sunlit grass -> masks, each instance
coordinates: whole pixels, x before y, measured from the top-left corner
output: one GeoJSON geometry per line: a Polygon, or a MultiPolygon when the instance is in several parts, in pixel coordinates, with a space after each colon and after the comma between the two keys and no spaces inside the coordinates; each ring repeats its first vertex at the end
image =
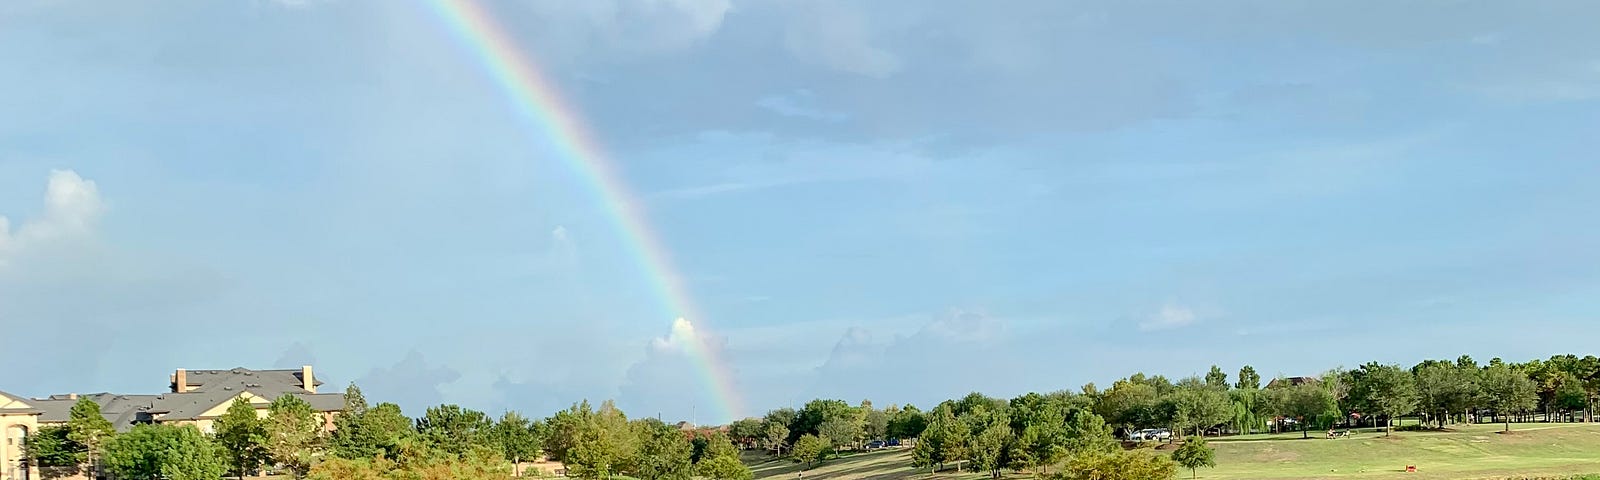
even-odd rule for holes
{"type": "MultiPolygon", "coordinates": [[[[1211,444],[1217,451],[1218,468],[1200,470],[1199,479],[1374,479],[1378,478],[1451,479],[1559,478],[1575,475],[1600,473],[1600,424],[1513,424],[1513,434],[1500,434],[1501,425],[1454,426],[1446,432],[1394,432],[1390,438],[1369,428],[1353,431],[1348,438],[1324,439],[1319,432],[1311,432],[1312,439],[1302,440],[1299,432],[1212,439],[1211,444]],[[1418,473],[1401,474],[1407,465],[1417,466],[1418,473]]],[[[909,449],[844,456],[804,470],[804,477],[797,477],[802,465],[755,452],[748,453],[745,458],[758,479],[826,480],[879,479],[893,480],[920,479],[979,480],[989,476],[968,471],[958,475],[951,469],[932,476],[925,470],[912,470],[909,449]]],[[[1011,474],[1008,478],[1032,478],[1032,474],[1011,474]]],[[[1149,449],[1153,454],[1168,455],[1171,451],[1149,449]]],[[[1184,470],[1179,477],[1188,478],[1190,473],[1184,470]]]]}

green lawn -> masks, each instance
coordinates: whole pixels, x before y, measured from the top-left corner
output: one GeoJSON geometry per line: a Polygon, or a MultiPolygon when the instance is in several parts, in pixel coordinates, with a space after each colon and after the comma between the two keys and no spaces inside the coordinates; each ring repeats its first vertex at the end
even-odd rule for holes
{"type": "Polygon", "coordinates": [[[1254,436],[1211,441],[1217,452],[1218,468],[1201,472],[1201,478],[1281,479],[1318,478],[1393,478],[1408,465],[1415,465],[1419,472],[1403,477],[1423,479],[1504,478],[1511,476],[1557,476],[1600,472],[1600,427],[1593,424],[1542,424],[1538,425],[1514,425],[1512,434],[1500,435],[1501,425],[1459,425],[1446,432],[1395,432],[1388,438],[1369,429],[1354,432],[1349,439],[1321,439],[1314,431],[1312,440],[1299,440],[1300,433],[1264,436],[1254,436]]]}
{"type": "MultiPolygon", "coordinates": [[[[1314,431],[1311,440],[1301,440],[1299,432],[1276,435],[1257,435],[1210,440],[1217,451],[1218,468],[1200,470],[1199,479],[1373,479],[1378,478],[1453,479],[1555,478],[1572,475],[1600,473],[1600,424],[1525,424],[1513,426],[1513,434],[1499,434],[1499,425],[1457,426],[1446,432],[1395,432],[1389,439],[1367,428],[1353,433],[1348,439],[1322,439],[1314,431]],[[1401,474],[1406,465],[1416,465],[1418,473],[1401,474]]],[[[884,479],[889,480],[925,479],[968,480],[986,479],[987,475],[968,472],[958,476],[950,469],[935,476],[911,469],[909,449],[845,456],[805,470],[804,480],[884,479]]],[[[801,465],[751,452],[746,458],[758,480],[795,479],[801,465]]],[[[1170,450],[1151,450],[1153,454],[1168,455],[1170,450]]],[[[1011,478],[1032,478],[1026,474],[1014,474],[1011,478]]],[[[1189,472],[1182,471],[1179,478],[1189,478],[1189,472]]]]}

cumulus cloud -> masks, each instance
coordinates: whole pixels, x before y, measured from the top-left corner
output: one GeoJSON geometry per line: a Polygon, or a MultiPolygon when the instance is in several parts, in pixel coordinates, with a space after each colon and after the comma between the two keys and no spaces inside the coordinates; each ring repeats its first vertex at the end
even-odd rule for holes
{"type": "MultiPolygon", "coordinates": [[[[717,377],[717,381],[735,381],[720,376],[729,372],[707,372],[702,356],[725,360],[727,338],[708,334],[686,319],[674,320],[666,335],[652,339],[647,346],[645,357],[629,367],[620,391],[618,403],[624,410],[637,409],[642,414],[660,414],[669,419],[679,419],[700,422],[723,422],[733,420],[722,416],[750,414],[754,412],[730,412],[720,411],[725,404],[741,400],[724,398],[719,386],[706,384],[708,375],[717,377]]],[[[736,409],[740,405],[726,405],[736,409]]]]}
{"type": "Polygon", "coordinates": [[[804,395],[810,397],[847,398],[869,392],[882,392],[886,383],[893,383],[897,400],[925,402],[960,394],[954,390],[997,389],[1004,379],[993,374],[1001,369],[1011,374],[1022,374],[1014,369],[1023,363],[1016,352],[1008,348],[1008,324],[1005,320],[981,313],[956,310],[935,317],[910,335],[896,335],[880,340],[862,327],[849,328],[835,345],[826,361],[815,369],[815,382],[804,395]],[[910,382],[895,382],[894,379],[918,379],[910,382]]]}
{"type": "Polygon", "coordinates": [[[545,24],[546,33],[562,36],[568,43],[591,48],[597,46],[623,52],[659,53],[687,48],[716,33],[732,6],[731,0],[591,0],[580,2],[531,2],[527,5],[545,24]]]}
{"type": "MultiPolygon", "coordinates": [[[[317,364],[315,355],[306,344],[297,341],[285,350],[273,364],[275,368],[288,369],[297,368],[306,365],[313,365],[317,364]]],[[[317,376],[321,379],[321,374],[317,376]]]]}
{"type": "Polygon", "coordinates": [[[417,414],[427,407],[444,403],[444,394],[441,388],[455,382],[461,378],[460,372],[448,366],[430,364],[419,351],[413,350],[403,358],[391,366],[374,368],[355,381],[368,397],[385,399],[401,405],[406,411],[417,414]]]}
{"type": "Polygon", "coordinates": [[[1139,329],[1146,332],[1173,329],[1185,327],[1195,323],[1198,317],[1192,309],[1178,305],[1168,304],[1163,306],[1157,311],[1147,315],[1139,324],[1139,329]]]}
{"type": "Polygon", "coordinates": [[[12,232],[10,220],[0,215],[0,266],[5,266],[12,257],[24,254],[28,250],[47,246],[65,241],[74,241],[88,238],[105,207],[95,182],[84,179],[72,170],[54,170],[49,175],[46,188],[42,213],[21,223],[12,232]]]}

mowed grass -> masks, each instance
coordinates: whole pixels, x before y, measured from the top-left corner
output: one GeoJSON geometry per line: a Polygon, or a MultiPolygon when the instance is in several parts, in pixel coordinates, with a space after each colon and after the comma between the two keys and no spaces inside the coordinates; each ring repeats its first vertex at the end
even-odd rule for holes
{"type": "MultiPolygon", "coordinates": [[[[1458,426],[1447,432],[1394,432],[1391,437],[1364,428],[1343,439],[1323,439],[1314,431],[1310,440],[1300,440],[1300,434],[1258,435],[1210,440],[1217,453],[1218,468],[1199,470],[1199,479],[1452,479],[1558,478],[1575,475],[1600,473],[1600,424],[1526,424],[1513,426],[1513,434],[1499,434],[1499,425],[1458,426]],[[1417,466],[1417,473],[1402,473],[1407,464],[1417,466]]],[[[931,476],[926,469],[912,470],[909,449],[849,455],[831,460],[805,470],[803,480],[835,480],[870,479],[900,480],[919,479],[974,480],[989,478],[986,474],[969,472],[958,475],[951,469],[931,476]]],[[[744,457],[758,480],[796,479],[802,465],[753,452],[744,457]]],[[[1007,478],[1032,478],[1032,474],[1008,474],[1007,478]]],[[[1170,451],[1147,449],[1151,454],[1170,455],[1170,451]]],[[[1189,471],[1182,470],[1178,478],[1189,478],[1189,471]]]]}
{"type": "Polygon", "coordinates": [[[1200,478],[1281,479],[1331,478],[1499,479],[1600,473],[1600,427],[1593,424],[1559,424],[1513,425],[1512,434],[1499,434],[1502,425],[1459,425],[1446,432],[1395,432],[1387,438],[1371,429],[1361,429],[1342,439],[1323,439],[1314,431],[1310,440],[1299,440],[1300,433],[1211,440],[1217,451],[1217,468],[1200,470],[1200,478]],[[1407,465],[1417,466],[1417,473],[1401,475],[1407,465]]]}

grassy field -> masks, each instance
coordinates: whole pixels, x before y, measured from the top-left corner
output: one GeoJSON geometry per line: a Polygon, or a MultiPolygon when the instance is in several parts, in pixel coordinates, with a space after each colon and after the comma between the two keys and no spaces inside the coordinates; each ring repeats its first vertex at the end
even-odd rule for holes
{"type": "MultiPolygon", "coordinates": [[[[1511,435],[1500,434],[1497,425],[1458,426],[1447,432],[1396,432],[1388,438],[1367,428],[1347,438],[1300,440],[1300,434],[1258,435],[1211,440],[1217,451],[1218,468],[1200,470],[1199,479],[1377,479],[1381,478],[1450,479],[1554,478],[1572,475],[1600,473],[1600,426],[1593,424],[1546,424],[1542,425],[1514,425],[1511,435]],[[1418,473],[1401,473],[1407,465],[1416,465],[1418,473]]],[[[911,469],[908,449],[854,455],[828,461],[805,471],[804,480],[836,480],[869,479],[899,480],[916,479],[974,480],[988,478],[983,474],[943,472],[935,476],[911,469]]],[[[758,480],[795,479],[801,465],[756,454],[746,457],[758,480]]],[[[1031,478],[1031,474],[1016,474],[1008,478],[1031,478]]],[[[1151,450],[1152,454],[1169,454],[1164,450],[1151,450]]],[[[1183,470],[1179,478],[1189,478],[1189,472],[1183,470]]]]}

